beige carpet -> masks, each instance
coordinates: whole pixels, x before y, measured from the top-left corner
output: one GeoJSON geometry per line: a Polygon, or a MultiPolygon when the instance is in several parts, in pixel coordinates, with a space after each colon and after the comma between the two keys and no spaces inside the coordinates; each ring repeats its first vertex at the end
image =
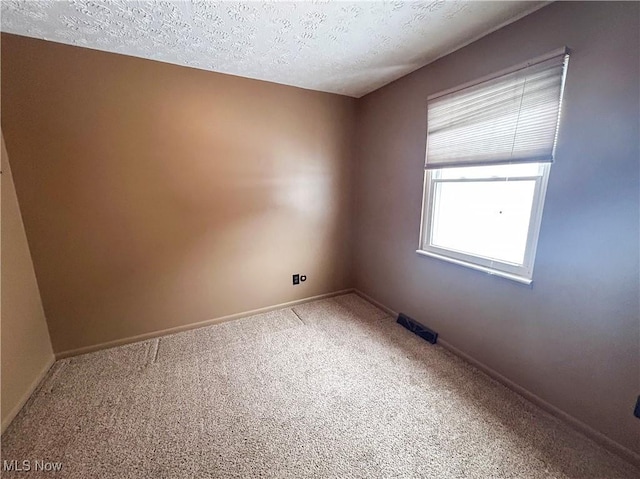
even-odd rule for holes
{"type": "Polygon", "coordinates": [[[606,451],[440,347],[430,345],[394,323],[394,319],[357,296],[346,295],[218,325],[56,362],[43,384],[2,437],[2,459],[60,461],[63,465],[62,473],[4,473],[2,477],[128,478],[313,478],[638,478],[640,471],[606,451]]]}

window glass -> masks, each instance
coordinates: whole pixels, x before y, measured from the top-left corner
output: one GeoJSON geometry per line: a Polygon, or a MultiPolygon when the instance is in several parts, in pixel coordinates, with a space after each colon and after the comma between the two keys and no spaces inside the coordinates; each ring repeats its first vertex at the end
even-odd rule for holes
{"type": "Polygon", "coordinates": [[[437,247],[518,265],[522,265],[524,261],[536,183],[534,179],[516,181],[491,181],[437,182],[435,186],[431,244],[437,247]]]}

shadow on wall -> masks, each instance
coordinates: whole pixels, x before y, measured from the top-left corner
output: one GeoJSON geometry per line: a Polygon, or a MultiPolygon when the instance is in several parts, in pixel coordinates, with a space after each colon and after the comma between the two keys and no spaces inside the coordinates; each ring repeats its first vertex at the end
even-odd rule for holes
{"type": "MultiPolygon", "coordinates": [[[[193,123],[193,118],[207,118],[202,112],[192,111],[203,107],[196,105],[170,105],[171,114],[182,113],[182,118],[151,114],[138,125],[122,125],[121,138],[108,138],[112,142],[133,145],[124,156],[114,147],[113,156],[75,165],[75,187],[68,189],[66,214],[74,215],[78,229],[66,239],[77,242],[76,253],[81,253],[82,269],[92,272],[91,280],[85,276],[65,290],[74,297],[94,297],[87,306],[91,311],[98,305],[106,310],[103,316],[113,318],[152,314],[149,304],[163,304],[162,296],[183,287],[207,296],[210,303],[228,302],[230,296],[239,296],[238,289],[259,297],[258,304],[269,305],[273,291],[263,287],[275,269],[286,279],[290,272],[285,257],[302,243],[313,246],[313,253],[322,258],[330,257],[347,212],[341,211],[338,195],[341,179],[331,168],[330,161],[339,151],[324,152],[321,144],[311,148],[296,141],[274,145],[259,141],[229,136],[229,132],[244,131],[259,139],[278,135],[278,123],[261,121],[250,126],[231,111],[223,113],[227,123],[222,130],[214,124],[193,123]],[[131,295],[133,290],[146,296],[142,302],[132,296],[126,312],[118,299],[131,295]],[[211,271],[223,279],[212,281],[211,271]],[[315,238],[307,237],[310,228],[315,238]],[[171,131],[178,124],[179,131],[171,131]]],[[[170,315],[181,315],[185,305],[178,301],[170,315]]],[[[79,154],[79,159],[96,153],[96,148],[88,144],[88,150],[79,154]]],[[[211,319],[206,306],[197,315],[199,320],[211,319]]],[[[226,309],[225,314],[244,309],[241,303],[226,309]]],[[[167,105],[158,100],[157,105],[167,110],[167,105]]],[[[129,325],[123,325],[122,335],[129,325]]]]}
{"type": "MultiPolygon", "coordinates": [[[[442,347],[429,345],[422,339],[408,332],[399,325],[391,323],[391,317],[376,321],[349,321],[350,334],[361,338],[355,348],[367,356],[373,356],[380,351],[402,359],[397,372],[399,379],[405,374],[411,376],[408,380],[417,390],[419,397],[432,397],[429,408],[412,409],[413,420],[427,424],[440,414],[450,418],[453,410],[461,429],[450,433],[458,434],[463,430],[474,436],[470,443],[476,440],[479,430],[504,446],[505,451],[519,451],[516,456],[526,451],[526,456],[539,463],[538,474],[576,478],[633,477],[636,468],[594,445],[591,441],[562,421],[552,416],[442,347]],[[610,461],[604,461],[596,455],[596,450],[610,461]]],[[[469,460],[484,461],[486,457],[479,456],[469,460]]]]}
{"type": "Polygon", "coordinates": [[[3,70],[3,119],[7,144],[12,153],[16,182],[54,345],[60,351],[205,320],[345,288],[348,282],[350,147],[355,102],[351,99],[84,49],[3,35],[3,62],[12,67],[3,70]],[[290,286],[290,274],[302,271],[314,280],[294,290],[290,286]]]}

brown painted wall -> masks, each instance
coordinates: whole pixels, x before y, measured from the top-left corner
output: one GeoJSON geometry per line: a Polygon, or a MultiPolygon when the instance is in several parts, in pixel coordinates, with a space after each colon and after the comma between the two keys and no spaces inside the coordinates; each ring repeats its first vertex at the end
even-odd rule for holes
{"type": "Polygon", "coordinates": [[[35,275],[10,169],[4,141],[2,138],[1,153],[1,259],[0,288],[2,292],[0,304],[1,314],[1,407],[2,427],[3,431],[20,409],[53,361],[53,354],[35,275]]]}
{"type": "MultiPolygon", "coordinates": [[[[638,3],[555,3],[358,101],[342,97],[2,34],[2,121],[31,252],[55,351],[63,351],[151,332],[349,287],[354,285],[389,306],[424,320],[455,346],[542,398],[633,450],[640,451],[640,422],[630,414],[640,388],[639,253],[639,60],[638,3]],[[556,163],[552,168],[532,288],[417,255],[428,95],[521,62],[564,45],[573,48],[556,163]],[[296,288],[289,285],[292,272],[306,273],[310,280],[296,288]],[[356,220],[353,264],[350,256],[351,216],[356,220]],[[351,176],[351,149],[358,152],[355,177],[351,176]]],[[[6,352],[3,334],[3,409],[6,352]]]]}
{"type": "Polygon", "coordinates": [[[351,287],[349,206],[352,133],[356,101],[348,98],[21,37],[2,34],[2,124],[54,350],[58,352],[183,325],[351,287]],[[300,286],[291,286],[291,273],[305,273],[309,279],[300,286]]]}
{"type": "Polygon", "coordinates": [[[356,287],[388,306],[418,318],[441,333],[443,339],[557,407],[635,451],[640,452],[640,421],[631,415],[640,386],[639,253],[639,69],[639,3],[558,2],[551,5],[363,98],[358,106],[359,140],[356,246],[356,287]],[[426,96],[522,62],[565,45],[572,48],[556,162],[552,165],[532,288],[416,254],[419,238],[426,123],[426,96]]]}

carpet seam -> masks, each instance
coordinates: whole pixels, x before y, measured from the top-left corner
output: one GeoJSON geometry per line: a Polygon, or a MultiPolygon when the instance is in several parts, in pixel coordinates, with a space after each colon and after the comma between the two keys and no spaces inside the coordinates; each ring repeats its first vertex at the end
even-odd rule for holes
{"type": "Polygon", "coordinates": [[[297,312],[294,308],[290,308],[293,313],[304,327],[305,325],[306,327],[307,323],[305,323],[297,312]]]}
{"type": "Polygon", "coordinates": [[[152,344],[152,355],[151,364],[156,364],[158,359],[160,340],[161,342],[162,338],[157,338],[153,340],[151,344],[152,344]]]}
{"type": "Polygon", "coordinates": [[[373,310],[355,298],[334,299],[309,307],[294,305],[217,329],[197,328],[193,335],[157,337],[135,347],[60,362],[50,374],[54,380],[46,385],[61,387],[52,395],[43,394],[42,402],[30,408],[2,442],[3,453],[13,457],[34,457],[36,451],[58,454],[68,479],[112,475],[143,479],[160,470],[175,479],[198,477],[342,477],[505,477],[638,477],[618,457],[561,421],[448,348],[429,345],[396,323],[387,310],[360,296],[364,301],[382,311],[373,310]],[[305,327],[294,326],[288,308],[305,327]],[[163,354],[158,349],[164,339],[163,354]]]}

